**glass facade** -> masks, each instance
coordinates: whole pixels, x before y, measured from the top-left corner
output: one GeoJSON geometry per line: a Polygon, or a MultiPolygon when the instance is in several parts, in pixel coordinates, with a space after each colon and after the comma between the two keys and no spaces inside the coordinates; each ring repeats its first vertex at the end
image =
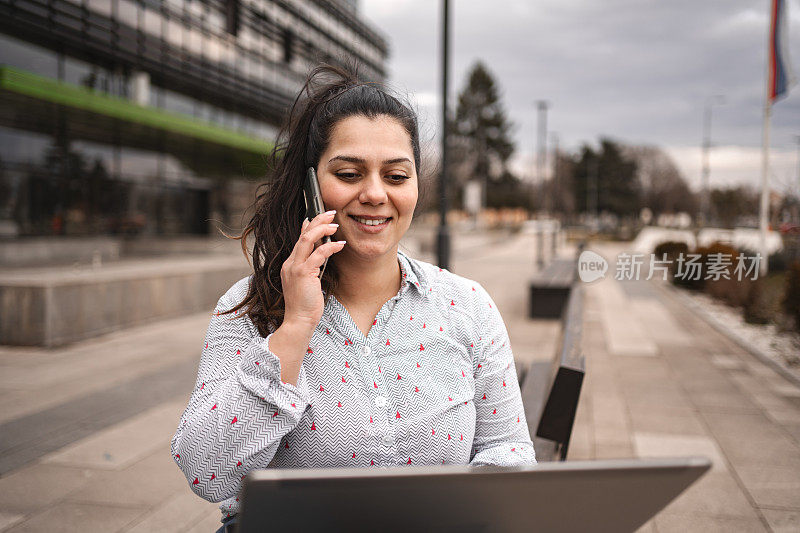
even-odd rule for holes
{"type": "MultiPolygon", "coordinates": [[[[0,25],[0,64],[85,89],[86,95],[105,95],[163,111],[164,115],[190,117],[201,131],[206,123],[212,132],[229,131],[248,138],[271,141],[309,68],[320,61],[338,62],[356,59],[365,78],[382,81],[387,50],[384,39],[358,19],[353,3],[324,0],[289,2],[281,0],[51,0],[17,3],[0,25]],[[53,25],[58,25],[59,39],[52,37],[53,25]]],[[[55,99],[45,102],[9,91],[4,85],[0,113],[0,227],[16,229],[0,237],[50,235],[209,233],[209,218],[237,226],[244,193],[251,199],[252,186],[242,185],[263,178],[263,153],[213,140],[223,133],[193,135],[105,116],[98,106],[73,107],[55,99]]]]}

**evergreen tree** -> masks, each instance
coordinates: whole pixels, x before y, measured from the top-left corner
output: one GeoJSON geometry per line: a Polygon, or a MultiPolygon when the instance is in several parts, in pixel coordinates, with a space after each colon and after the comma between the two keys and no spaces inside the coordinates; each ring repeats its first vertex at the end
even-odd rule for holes
{"type": "Polygon", "coordinates": [[[460,186],[470,179],[477,179],[486,184],[503,178],[508,179],[506,163],[514,151],[514,146],[508,135],[512,126],[508,120],[499,97],[497,86],[492,76],[482,62],[478,61],[469,72],[466,86],[459,94],[455,120],[449,127],[454,167],[454,176],[460,186]]]}
{"type": "Polygon", "coordinates": [[[598,213],[607,212],[620,216],[637,215],[642,206],[642,193],[635,160],[624,156],[619,145],[610,139],[603,138],[598,153],[585,144],[575,162],[573,181],[575,204],[579,212],[587,212],[596,207],[598,213]]]}

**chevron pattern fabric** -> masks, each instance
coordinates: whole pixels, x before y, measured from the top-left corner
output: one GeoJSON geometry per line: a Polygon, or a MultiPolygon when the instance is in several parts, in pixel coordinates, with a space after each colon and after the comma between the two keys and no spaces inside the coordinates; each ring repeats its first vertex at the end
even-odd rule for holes
{"type": "Polygon", "coordinates": [[[219,301],[209,326],[199,366],[197,383],[171,443],[173,456],[196,495],[219,503],[224,517],[239,512],[238,493],[246,473],[256,469],[290,467],[382,467],[404,465],[461,464],[511,466],[536,462],[523,408],[508,333],[495,303],[479,284],[398,252],[403,282],[397,295],[383,305],[365,338],[343,305],[331,295],[304,359],[297,386],[280,381],[280,361],[269,349],[269,336],[262,338],[248,317],[218,314],[235,306],[246,294],[249,278],[240,279],[219,301]]]}

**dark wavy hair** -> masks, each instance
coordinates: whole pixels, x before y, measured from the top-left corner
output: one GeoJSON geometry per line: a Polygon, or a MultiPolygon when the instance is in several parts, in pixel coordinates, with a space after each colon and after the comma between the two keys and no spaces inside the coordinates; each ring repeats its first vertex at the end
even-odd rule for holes
{"type": "MultiPolygon", "coordinates": [[[[355,68],[344,68],[323,64],[312,70],[291,108],[286,122],[280,130],[275,145],[268,158],[268,162],[273,171],[271,178],[257,188],[252,216],[240,235],[231,238],[240,240],[243,252],[249,258],[247,239],[252,236],[254,240],[252,254],[253,275],[246,297],[238,305],[223,313],[232,313],[241,310],[251,319],[261,335],[265,336],[282,324],[285,310],[280,271],[299,237],[305,210],[302,187],[308,167],[317,167],[320,157],[328,146],[333,128],[338,122],[348,117],[361,115],[370,118],[386,115],[397,120],[410,136],[417,176],[421,175],[420,162],[420,146],[417,115],[410,106],[403,103],[382,85],[359,81],[355,68]]],[[[326,302],[337,286],[338,276],[335,261],[329,261],[321,280],[326,302]]]]}

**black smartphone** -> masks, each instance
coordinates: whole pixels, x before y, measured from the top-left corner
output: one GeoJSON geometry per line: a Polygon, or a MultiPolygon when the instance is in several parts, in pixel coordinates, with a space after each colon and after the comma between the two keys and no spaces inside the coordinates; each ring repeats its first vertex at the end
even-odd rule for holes
{"type": "MultiPolygon", "coordinates": [[[[306,217],[310,221],[320,214],[324,213],[326,210],[323,204],[319,184],[314,167],[308,167],[307,174],[304,183],[303,191],[306,211],[306,217]]],[[[331,237],[327,235],[322,238],[322,243],[327,243],[331,242],[331,237]]],[[[327,264],[327,257],[322,267],[319,276],[321,278],[327,264]]]]}

